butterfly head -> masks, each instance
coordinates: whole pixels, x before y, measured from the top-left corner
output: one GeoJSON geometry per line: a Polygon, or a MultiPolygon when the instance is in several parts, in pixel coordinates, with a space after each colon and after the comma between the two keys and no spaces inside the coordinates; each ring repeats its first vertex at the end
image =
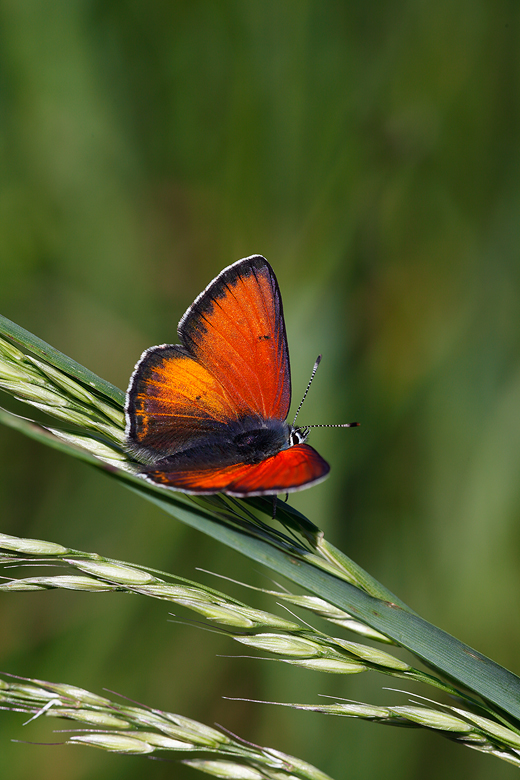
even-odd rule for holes
{"type": "Polygon", "coordinates": [[[297,444],[305,443],[307,439],[310,432],[310,428],[306,426],[307,427],[299,427],[289,426],[289,446],[293,446],[297,444]]]}

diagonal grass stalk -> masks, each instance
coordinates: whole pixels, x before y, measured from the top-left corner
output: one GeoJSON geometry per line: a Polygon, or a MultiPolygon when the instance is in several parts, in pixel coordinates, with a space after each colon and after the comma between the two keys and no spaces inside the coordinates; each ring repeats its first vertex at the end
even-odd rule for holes
{"type": "Polygon", "coordinates": [[[356,702],[344,702],[339,701],[329,705],[313,705],[293,703],[267,702],[256,700],[231,698],[231,700],[252,701],[342,717],[361,719],[388,725],[413,727],[429,729],[462,745],[478,751],[492,755],[520,768],[520,734],[499,724],[494,721],[458,707],[443,705],[432,707],[413,701],[408,705],[386,706],[377,706],[356,702]]]}
{"type": "MultiPolygon", "coordinates": [[[[74,551],[55,544],[33,539],[24,539],[0,534],[0,564],[6,575],[25,566],[55,567],[60,565],[73,573],[10,578],[6,576],[0,577],[0,592],[42,591],[49,589],[60,589],[93,592],[119,591],[167,601],[184,607],[227,629],[220,631],[243,645],[279,656],[278,660],[312,670],[338,674],[352,674],[371,670],[431,685],[466,701],[471,706],[479,706],[476,700],[438,678],[417,669],[386,651],[330,635],[300,622],[296,622],[263,610],[255,609],[218,591],[189,580],[132,566],[124,562],[106,559],[97,554],[74,551]],[[241,629],[240,634],[230,629],[241,629]]],[[[307,601],[308,597],[257,589],[269,594],[278,596],[325,618],[333,618],[330,622],[337,623],[338,610],[321,599],[318,611],[314,601],[307,601]]],[[[362,635],[366,634],[364,625],[353,622],[353,628],[362,635]]],[[[487,714],[494,714],[486,708],[480,708],[487,714]]]]}
{"type": "Polygon", "coordinates": [[[272,780],[274,773],[278,780],[331,780],[328,776],[310,764],[275,750],[243,742],[220,729],[211,727],[184,716],[135,704],[119,703],[77,687],[4,674],[0,681],[0,709],[25,713],[32,716],[27,723],[39,716],[64,719],[78,724],[73,731],[79,732],[65,738],[64,744],[96,747],[105,751],[133,755],[153,754],[162,751],[209,755],[213,758],[186,759],[182,762],[216,777],[253,778],[260,780],[272,780]]]}
{"type": "Polygon", "coordinates": [[[18,326],[0,317],[0,333],[7,339],[0,342],[0,386],[15,397],[35,406],[46,415],[68,423],[65,428],[22,418],[7,410],[0,412],[0,421],[40,441],[102,469],[137,494],[161,507],[164,511],[263,564],[309,591],[311,595],[409,650],[437,672],[481,697],[483,705],[502,719],[520,722],[520,678],[422,619],[377,581],[324,539],[319,529],[299,513],[280,503],[276,514],[288,532],[280,532],[258,517],[258,511],[270,517],[271,501],[264,499],[229,501],[220,496],[196,498],[146,483],[135,473],[132,463],[124,454],[122,404],[124,396],[120,391],[18,326]]]}
{"type": "MultiPolygon", "coordinates": [[[[279,751],[244,743],[219,729],[205,725],[183,716],[134,704],[122,704],[74,686],[3,674],[6,679],[0,678],[0,709],[30,714],[29,722],[40,716],[65,719],[79,724],[74,734],[65,740],[65,744],[79,744],[96,747],[106,751],[137,755],[166,751],[212,754],[218,758],[187,760],[191,766],[221,777],[226,770],[235,777],[247,777],[250,769],[257,771],[259,780],[269,776],[270,771],[277,770],[279,779],[326,780],[327,776],[309,764],[279,751]]],[[[484,717],[457,706],[426,706],[413,700],[407,705],[377,706],[356,702],[338,701],[332,704],[316,705],[270,702],[230,698],[239,701],[251,701],[341,717],[361,719],[388,725],[425,728],[467,747],[489,754],[520,767],[520,735],[484,717]]]]}

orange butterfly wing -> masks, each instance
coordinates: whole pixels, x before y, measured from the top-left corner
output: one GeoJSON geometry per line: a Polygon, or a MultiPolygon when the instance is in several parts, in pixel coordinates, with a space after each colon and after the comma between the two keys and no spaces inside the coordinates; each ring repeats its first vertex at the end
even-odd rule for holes
{"type": "Polygon", "coordinates": [[[290,369],[281,297],[274,272],[262,256],[253,256],[237,262],[222,271],[191,305],[179,323],[178,333],[181,344],[154,347],[143,353],[130,381],[126,405],[128,449],[143,462],[142,472],[149,480],[188,493],[225,493],[241,496],[291,492],[316,483],[327,475],[329,466],[314,449],[303,443],[291,445],[290,427],[286,423],[291,397],[290,369]]]}
{"type": "Polygon", "coordinates": [[[128,388],[126,408],[128,448],[140,458],[151,463],[183,451],[224,431],[227,425],[247,417],[269,420],[286,420],[291,395],[289,362],[281,298],[275,275],[267,261],[258,255],[239,261],[223,270],[198,297],[182,318],[178,328],[181,345],[164,345],[146,350],[137,365],[128,388]]]}
{"type": "Polygon", "coordinates": [[[145,351],[132,378],[127,398],[127,438],[130,450],[143,459],[150,462],[178,453],[211,435],[215,435],[239,415],[234,399],[210,373],[179,346],[165,345],[145,351]]]}
{"type": "Polygon", "coordinates": [[[309,445],[302,443],[290,447],[256,464],[238,464],[221,467],[213,467],[194,469],[190,468],[174,470],[169,470],[166,464],[163,470],[150,471],[147,475],[152,481],[164,484],[187,493],[210,493],[222,492],[237,496],[250,496],[289,492],[293,492],[317,483],[326,477],[330,469],[328,463],[309,445]]]}
{"type": "Polygon", "coordinates": [[[236,263],[223,270],[189,308],[179,324],[178,333],[180,339],[192,356],[231,393],[238,411],[257,415],[264,419],[274,418],[284,420],[288,414],[291,396],[290,369],[281,297],[275,275],[267,261],[262,256],[252,256],[236,263]]]}

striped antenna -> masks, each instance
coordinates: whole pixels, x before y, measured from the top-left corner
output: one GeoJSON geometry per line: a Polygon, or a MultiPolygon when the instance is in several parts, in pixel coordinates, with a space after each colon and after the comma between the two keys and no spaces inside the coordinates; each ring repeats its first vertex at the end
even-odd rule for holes
{"type": "MultiPolygon", "coordinates": [[[[323,356],[319,355],[316,360],[306,389],[295,415],[292,426],[294,427],[296,420],[307,395],[317,370],[323,356]]],[[[317,424],[304,426],[306,430],[315,427],[357,427],[360,425],[357,421],[352,423],[340,424],[317,424]]]]}
{"type": "Polygon", "coordinates": [[[316,424],[304,426],[307,428],[320,427],[359,427],[361,423],[357,422],[350,422],[352,423],[340,424],[316,424]]]}
{"type": "Polygon", "coordinates": [[[313,368],[308,384],[301,401],[296,412],[293,422],[293,428],[297,417],[299,413],[307,395],[317,370],[323,356],[318,355],[313,368]]]}

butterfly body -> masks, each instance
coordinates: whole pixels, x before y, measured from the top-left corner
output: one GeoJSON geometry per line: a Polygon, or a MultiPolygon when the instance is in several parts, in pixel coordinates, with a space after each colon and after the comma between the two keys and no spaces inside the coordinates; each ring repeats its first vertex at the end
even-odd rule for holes
{"type": "Polygon", "coordinates": [[[149,480],[183,492],[200,494],[222,492],[239,496],[285,493],[307,487],[324,479],[330,467],[314,449],[305,443],[309,429],[294,427],[286,422],[291,398],[290,368],[281,297],[275,275],[265,258],[255,255],[237,262],[222,271],[189,307],[178,326],[179,345],[162,345],[146,350],[137,364],[130,381],[125,409],[127,448],[140,463],[140,471],[149,480]]]}

